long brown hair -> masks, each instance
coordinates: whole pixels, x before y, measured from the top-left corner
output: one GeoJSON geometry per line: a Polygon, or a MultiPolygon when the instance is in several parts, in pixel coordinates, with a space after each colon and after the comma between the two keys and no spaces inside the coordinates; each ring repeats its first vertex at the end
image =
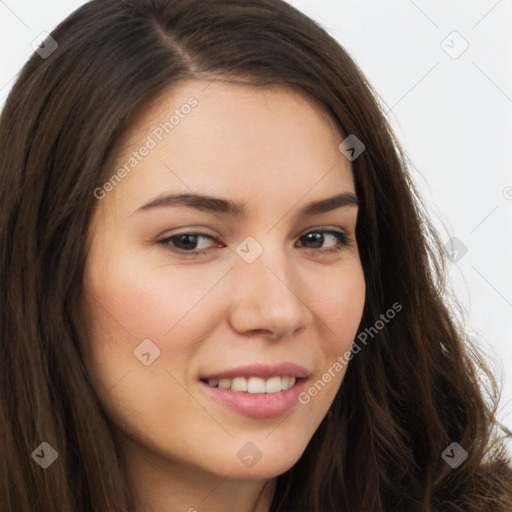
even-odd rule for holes
{"type": "Polygon", "coordinates": [[[73,13],[51,33],[58,46],[46,59],[35,53],[25,65],[5,104],[0,121],[0,418],[3,451],[0,461],[0,510],[15,512],[115,512],[133,511],[130,490],[111,427],[82,362],[76,316],[87,249],[85,240],[97,188],[108,174],[107,159],[138,110],[178,80],[204,77],[247,82],[257,85],[284,84],[297,88],[324,104],[344,136],[354,134],[367,149],[352,163],[360,209],[356,233],[367,286],[361,332],[372,327],[394,303],[401,305],[400,313],[380,328],[352,359],[337,397],[299,461],[278,478],[271,512],[511,511],[512,507],[512,469],[494,429],[498,390],[495,379],[446,302],[444,291],[445,266],[442,248],[411,182],[406,158],[378,106],[375,93],[349,55],[319,26],[283,0],[92,0],[73,13]],[[56,449],[59,458],[44,471],[30,455],[42,441],[56,449]],[[456,441],[469,456],[456,470],[441,456],[456,441]]]}

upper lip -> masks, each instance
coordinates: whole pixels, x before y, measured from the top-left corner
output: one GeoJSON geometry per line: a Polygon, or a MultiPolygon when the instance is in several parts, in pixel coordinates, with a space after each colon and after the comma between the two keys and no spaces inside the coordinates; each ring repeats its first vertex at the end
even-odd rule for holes
{"type": "Polygon", "coordinates": [[[253,364],[225,370],[215,373],[202,376],[201,379],[232,379],[236,377],[246,377],[244,378],[254,377],[269,378],[279,376],[286,376],[298,378],[306,378],[309,374],[308,370],[301,366],[290,362],[275,364],[253,364]]]}

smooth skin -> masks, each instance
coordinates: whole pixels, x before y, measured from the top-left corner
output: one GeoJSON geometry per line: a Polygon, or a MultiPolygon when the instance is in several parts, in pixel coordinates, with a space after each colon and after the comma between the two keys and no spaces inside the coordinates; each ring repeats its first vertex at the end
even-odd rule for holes
{"type": "Polygon", "coordinates": [[[90,229],[82,299],[86,364],[101,402],[114,427],[140,512],[267,512],[274,491],[275,477],[289,469],[298,460],[329,409],[346,371],[341,371],[306,405],[299,403],[288,413],[276,418],[252,419],[207,396],[198,377],[252,363],[297,362],[310,372],[306,389],[313,385],[353,343],[361,319],[365,297],[365,283],[355,236],[358,205],[345,205],[323,213],[298,218],[297,214],[304,205],[342,193],[355,193],[351,164],[337,148],[344,138],[319,104],[290,88],[281,86],[260,88],[221,81],[188,80],[167,89],[137,116],[124,138],[122,146],[108,164],[113,174],[151,137],[159,143],[96,204],[90,229]],[[142,206],[167,193],[196,193],[245,203],[246,217],[179,206],[164,205],[140,210],[142,206]],[[192,96],[198,104],[159,142],[153,132],[192,96]],[[251,264],[244,260],[235,249],[249,236],[264,250],[251,264]],[[133,352],[148,338],[161,352],[147,367],[133,352]],[[261,452],[261,459],[251,468],[242,463],[236,453],[249,442],[261,452]],[[204,236],[168,240],[170,236],[201,232],[204,236]],[[321,229],[345,233],[345,242],[321,229]],[[194,250],[205,250],[199,254],[185,255],[194,250]]]}

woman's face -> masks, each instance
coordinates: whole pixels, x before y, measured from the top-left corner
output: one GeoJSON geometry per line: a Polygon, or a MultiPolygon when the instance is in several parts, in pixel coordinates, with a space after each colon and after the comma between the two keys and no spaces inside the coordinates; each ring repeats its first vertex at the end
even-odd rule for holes
{"type": "Polygon", "coordinates": [[[318,107],[288,88],[258,88],[220,82],[186,81],[162,95],[137,117],[119,152],[111,162],[109,181],[95,192],[97,203],[90,229],[90,244],[84,278],[84,311],[87,324],[86,362],[99,396],[126,451],[143,453],[146,460],[243,479],[266,478],[283,473],[297,461],[332,403],[346,370],[335,363],[351,348],[362,314],[366,288],[355,237],[357,206],[350,198],[356,194],[350,163],[337,148],[343,138],[318,107]]]}

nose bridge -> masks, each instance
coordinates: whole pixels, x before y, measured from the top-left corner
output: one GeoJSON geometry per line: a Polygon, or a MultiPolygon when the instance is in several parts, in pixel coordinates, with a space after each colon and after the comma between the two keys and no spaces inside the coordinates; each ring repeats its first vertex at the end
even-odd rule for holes
{"type": "Polygon", "coordinates": [[[292,333],[305,323],[309,311],[299,294],[300,277],[297,273],[297,269],[292,258],[286,253],[284,245],[279,238],[266,235],[261,237],[261,243],[252,237],[247,237],[237,246],[236,251],[238,258],[231,276],[234,282],[233,305],[231,319],[232,326],[240,331],[255,330],[261,330],[272,331],[275,336],[283,336],[292,333]]]}

